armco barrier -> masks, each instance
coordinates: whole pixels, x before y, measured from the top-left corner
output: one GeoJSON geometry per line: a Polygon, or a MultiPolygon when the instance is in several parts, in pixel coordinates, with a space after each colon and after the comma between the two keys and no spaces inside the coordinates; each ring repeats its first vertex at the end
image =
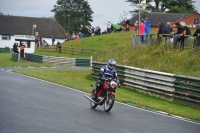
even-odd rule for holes
{"type": "Polygon", "coordinates": [[[17,53],[12,53],[12,60],[14,61],[18,61],[18,58],[19,54],[17,53]]]}
{"type": "Polygon", "coordinates": [[[6,48],[0,48],[0,53],[10,53],[10,48],[8,47],[4,47],[6,48]]]}
{"type": "Polygon", "coordinates": [[[193,77],[189,77],[180,75],[175,75],[176,80],[175,80],[174,84],[175,89],[174,96],[174,100],[175,100],[182,103],[194,106],[200,108],[200,78],[193,77]]]}
{"type": "Polygon", "coordinates": [[[79,66],[90,67],[90,64],[91,60],[89,57],[88,59],[74,58],[59,57],[51,56],[46,56],[34,54],[25,53],[25,56],[26,60],[35,62],[44,63],[52,64],[56,65],[69,66],[79,66]]]}
{"type": "MultiPolygon", "coordinates": [[[[172,101],[174,100],[181,103],[200,108],[200,78],[188,77],[182,76],[178,76],[173,74],[154,71],[137,68],[128,66],[117,65],[116,68],[118,72],[119,77],[122,84],[123,85],[129,88],[133,89],[147,93],[151,95],[157,96],[172,101]]],[[[92,62],[92,76],[95,78],[99,78],[98,73],[102,65],[105,65],[105,63],[99,62],[92,62]]]]}

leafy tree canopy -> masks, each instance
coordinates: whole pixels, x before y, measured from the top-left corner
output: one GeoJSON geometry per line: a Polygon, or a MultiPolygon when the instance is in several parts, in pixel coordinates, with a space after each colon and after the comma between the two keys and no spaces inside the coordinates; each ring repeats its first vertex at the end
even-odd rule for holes
{"type": "Polygon", "coordinates": [[[85,27],[90,27],[91,25],[90,23],[93,21],[92,16],[93,12],[90,6],[86,0],[57,0],[57,3],[51,11],[55,13],[54,17],[63,28],[70,34],[73,32],[78,33],[76,32],[81,32],[85,34],[87,34],[87,28],[85,27]]]}
{"type": "MultiPolygon", "coordinates": [[[[146,10],[153,12],[164,12],[177,13],[178,10],[178,13],[196,13],[197,11],[194,6],[195,1],[191,0],[146,0],[146,10]]],[[[125,1],[131,3],[132,7],[133,6],[137,8],[133,11],[129,11],[132,13],[137,13],[139,8],[139,0],[130,0],[125,1]]],[[[143,0],[140,0],[141,1],[143,0]]]]}

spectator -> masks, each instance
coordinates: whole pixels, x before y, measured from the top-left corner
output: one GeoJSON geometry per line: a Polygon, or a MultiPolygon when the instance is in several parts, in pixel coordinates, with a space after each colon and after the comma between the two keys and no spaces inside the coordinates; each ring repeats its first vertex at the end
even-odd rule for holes
{"type": "Polygon", "coordinates": [[[55,39],[53,35],[52,36],[52,45],[54,45],[55,39]]]}
{"type": "Polygon", "coordinates": [[[95,33],[94,29],[95,31],[94,27],[90,27],[92,28],[87,31],[89,32],[92,37],[93,35],[94,37],[95,33]]]}
{"type": "Polygon", "coordinates": [[[61,51],[62,47],[60,42],[58,40],[57,42],[57,46],[59,50],[60,55],[61,53],[61,51]]]}
{"type": "Polygon", "coordinates": [[[79,38],[83,38],[83,35],[80,31],[78,35],[79,38]]]}
{"type": "Polygon", "coordinates": [[[138,20],[137,20],[134,25],[135,27],[135,31],[138,31],[138,24],[139,24],[138,20]]]}
{"type": "MultiPolygon", "coordinates": [[[[162,23],[159,23],[158,26],[159,27],[158,34],[167,34],[171,34],[171,30],[170,32],[169,28],[167,28],[167,26],[162,23]]],[[[166,35],[162,35],[164,36],[166,35]]]]}
{"type": "Polygon", "coordinates": [[[173,30],[171,26],[171,23],[169,22],[168,21],[166,25],[167,27],[172,34],[173,30]]]}
{"type": "Polygon", "coordinates": [[[69,37],[67,33],[65,35],[65,41],[69,41],[69,37]]]}
{"type": "Polygon", "coordinates": [[[13,48],[13,52],[15,53],[19,53],[18,48],[18,44],[16,43],[14,43],[13,48]]]}
{"type": "Polygon", "coordinates": [[[177,46],[177,42],[180,42],[180,48],[183,49],[184,49],[184,45],[185,35],[191,35],[191,31],[190,30],[185,24],[185,22],[179,22],[181,23],[177,22],[175,24],[178,30],[177,29],[177,33],[174,34],[174,46],[176,47],[177,46]]]}
{"type": "Polygon", "coordinates": [[[71,39],[74,40],[76,35],[74,34],[76,33],[73,33],[71,39]]]}
{"type": "Polygon", "coordinates": [[[143,45],[144,41],[144,36],[146,25],[145,27],[144,20],[142,19],[140,24],[138,24],[139,30],[138,32],[140,37],[140,41],[143,45]]]}
{"type": "MultiPolygon", "coordinates": [[[[174,33],[173,32],[173,28],[172,30],[171,23],[169,22],[167,22],[166,26],[168,30],[169,32],[170,30],[170,34],[174,33]]],[[[173,42],[173,36],[171,34],[170,36],[167,36],[170,38],[170,42],[173,42]]]]}
{"type": "MultiPolygon", "coordinates": [[[[165,36],[165,42],[167,42],[167,38],[171,33],[169,29],[170,28],[166,28],[168,27],[164,24],[162,23],[159,23],[158,26],[159,27],[158,34],[161,34],[164,38],[165,36]]],[[[160,36],[156,36],[159,38],[157,38],[159,45],[161,43],[162,39],[160,36]]]]}
{"type": "Polygon", "coordinates": [[[145,33],[144,42],[147,43],[148,43],[148,37],[150,33],[150,28],[151,24],[148,20],[148,18],[146,18],[144,23],[146,27],[145,28],[145,33]]]}
{"type": "Polygon", "coordinates": [[[200,23],[196,25],[197,31],[196,29],[195,33],[192,35],[196,37],[196,46],[198,46],[199,48],[200,44],[200,23]]]}
{"type": "Polygon", "coordinates": [[[80,39],[79,38],[78,34],[77,33],[74,38],[74,40],[80,39]]]}
{"type": "Polygon", "coordinates": [[[100,35],[101,34],[101,30],[99,26],[97,26],[95,31],[95,35],[100,35]]]}
{"type": "Polygon", "coordinates": [[[107,24],[106,22],[107,26],[107,33],[111,33],[111,26],[112,26],[109,20],[107,24]]]}
{"type": "Polygon", "coordinates": [[[107,34],[107,30],[105,30],[100,34],[107,34]]]}
{"type": "Polygon", "coordinates": [[[43,39],[43,47],[48,47],[50,45],[46,42],[47,41],[43,39]]]}
{"type": "Polygon", "coordinates": [[[126,31],[130,31],[130,23],[129,19],[126,19],[126,31]]]}
{"type": "Polygon", "coordinates": [[[38,48],[39,47],[39,43],[38,36],[36,36],[35,39],[35,47],[38,48]]]}
{"type": "Polygon", "coordinates": [[[21,42],[19,48],[20,46],[20,57],[24,58],[24,51],[25,45],[22,43],[21,42]]]}

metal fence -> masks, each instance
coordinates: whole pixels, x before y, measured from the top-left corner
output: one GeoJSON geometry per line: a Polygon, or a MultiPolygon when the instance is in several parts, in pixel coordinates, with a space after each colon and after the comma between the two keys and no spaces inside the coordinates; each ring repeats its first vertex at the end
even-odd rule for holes
{"type": "MultiPolygon", "coordinates": [[[[149,93],[147,94],[170,100],[171,101],[175,101],[195,107],[200,108],[200,78],[177,75],[168,73],[160,72],[149,70],[142,69],[128,66],[117,65],[116,68],[118,72],[119,77],[122,84],[123,85],[129,88],[142,92],[149,93]]],[[[92,77],[97,78],[99,78],[98,73],[102,65],[105,65],[105,63],[97,62],[92,62],[92,77]]]]}
{"type": "MultiPolygon", "coordinates": [[[[147,41],[145,41],[149,43],[148,44],[158,45],[162,45],[161,44],[165,46],[165,47],[172,48],[181,48],[179,49],[191,48],[195,50],[195,49],[199,49],[200,45],[200,37],[191,36],[187,35],[184,36],[182,40],[177,42],[173,42],[174,38],[175,37],[169,34],[150,34],[152,35],[148,35],[147,41]]],[[[136,46],[140,45],[147,44],[147,43],[142,43],[140,39],[141,35],[133,35],[131,36],[133,45],[136,46]]],[[[146,39],[146,36],[144,36],[144,39],[146,39]]]]}
{"type": "MultiPolygon", "coordinates": [[[[61,48],[61,53],[65,54],[80,55],[89,55],[89,56],[93,54],[94,53],[101,51],[101,50],[88,49],[84,48],[69,47],[64,46],[64,47],[61,48]]],[[[44,52],[58,52],[59,54],[59,48],[55,47],[44,47],[46,48],[41,48],[41,51],[44,52]]]]}

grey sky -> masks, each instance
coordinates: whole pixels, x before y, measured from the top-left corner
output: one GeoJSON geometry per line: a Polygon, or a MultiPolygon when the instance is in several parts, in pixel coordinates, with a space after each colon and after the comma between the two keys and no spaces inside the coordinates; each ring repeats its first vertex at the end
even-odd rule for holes
{"type": "MultiPolygon", "coordinates": [[[[52,10],[54,5],[56,4],[57,0],[0,0],[0,12],[1,12],[6,15],[9,14],[9,15],[18,16],[38,17],[53,17],[54,13],[50,11],[52,10]]],[[[130,3],[124,2],[127,0],[88,0],[89,3],[94,13],[93,15],[93,19],[92,26],[97,27],[95,26],[100,26],[102,30],[103,30],[107,29],[105,23],[109,21],[110,21],[115,24],[119,22],[120,15],[122,15],[124,11],[128,12],[134,8],[130,6],[130,3]]],[[[196,0],[196,4],[195,6],[199,8],[197,8],[199,13],[200,13],[200,0],[196,0]]],[[[127,17],[129,18],[132,16],[128,15],[127,17]]]]}

